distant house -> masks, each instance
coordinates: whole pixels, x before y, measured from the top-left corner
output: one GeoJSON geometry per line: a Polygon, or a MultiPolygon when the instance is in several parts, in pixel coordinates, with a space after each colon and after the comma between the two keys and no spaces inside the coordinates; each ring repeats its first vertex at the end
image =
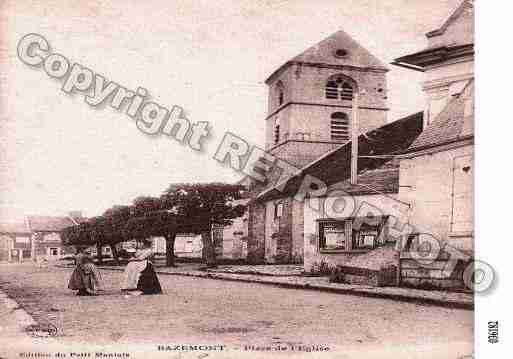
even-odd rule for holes
{"type": "Polygon", "coordinates": [[[182,233],[177,235],[175,239],[175,243],[174,252],[176,257],[187,258],[201,258],[202,254],[203,244],[202,245],[201,235],[193,234],[182,233]]]}
{"type": "Polygon", "coordinates": [[[19,261],[31,258],[31,233],[25,222],[7,222],[3,223],[0,223],[0,262],[5,261],[19,261]]]}
{"type": "MultiPolygon", "coordinates": [[[[189,258],[202,258],[202,249],[203,247],[200,235],[194,234],[181,233],[176,236],[175,240],[174,253],[176,257],[189,258]]],[[[165,255],[166,251],[166,241],[164,237],[151,237],[153,250],[160,255],[165,255]]],[[[142,245],[134,239],[129,241],[126,241],[119,244],[119,248],[124,250],[130,253],[134,253],[142,245]]]]}
{"type": "Polygon", "coordinates": [[[70,246],[66,246],[62,245],[60,233],[64,228],[78,224],[86,220],[78,213],[73,213],[68,216],[34,216],[36,215],[27,216],[27,223],[31,234],[32,244],[32,253],[31,257],[35,260],[45,259],[50,261],[52,260],[56,260],[68,254],[74,253],[74,249],[70,246]]]}
{"type": "MultiPolygon", "coordinates": [[[[107,245],[108,246],[102,246],[102,257],[104,258],[113,256],[111,247],[107,245]]],[[[97,248],[96,246],[92,246],[88,248],[88,249],[93,257],[97,256],[97,248]]]]}
{"type": "MultiPolygon", "coordinates": [[[[216,253],[217,259],[245,259],[247,255],[248,217],[247,209],[242,216],[233,219],[231,225],[227,226],[214,226],[212,230],[212,238],[216,253]]],[[[202,258],[203,246],[201,235],[192,233],[178,233],[175,239],[174,253],[176,257],[187,258],[202,258]]],[[[155,250],[161,253],[165,253],[165,241],[164,237],[154,238],[153,245],[155,250]]],[[[241,199],[233,202],[232,205],[247,205],[250,199],[241,199]]]]}
{"type": "MultiPolygon", "coordinates": [[[[233,219],[231,225],[227,226],[215,226],[212,230],[212,238],[216,253],[217,259],[245,259],[247,255],[248,225],[248,214],[247,209],[242,216],[233,219]]],[[[175,256],[183,258],[202,258],[203,244],[201,235],[191,233],[179,233],[175,239],[175,256]]],[[[154,248],[164,248],[159,251],[165,253],[165,240],[163,238],[154,240],[154,248]]],[[[247,205],[250,199],[242,199],[234,201],[233,205],[247,205]]]]}
{"type": "Polygon", "coordinates": [[[14,261],[31,260],[36,261],[44,259],[49,260],[56,260],[68,254],[74,253],[73,247],[62,245],[60,234],[64,228],[80,223],[86,220],[79,212],[73,212],[68,216],[44,216],[34,215],[26,216],[24,222],[8,222],[0,223],[0,261],[14,261]]]}

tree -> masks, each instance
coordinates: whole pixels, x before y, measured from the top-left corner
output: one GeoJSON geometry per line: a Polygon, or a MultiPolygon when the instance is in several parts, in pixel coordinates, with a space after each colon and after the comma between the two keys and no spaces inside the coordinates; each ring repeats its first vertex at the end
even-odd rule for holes
{"type": "Polygon", "coordinates": [[[126,224],[124,228],[125,237],[139,240],[143,240],[152,237],[164,237],[166,241],[166,266],[174,266],[174,244],[177,231],[177,220],[176,215],[166,210],[158,210],[156,211],[152,211],[136,217],[131,218],[126,224]]]}
{"type": "Polygon", "coordinates": [[[141,240],[151,237],[164,237],[166,241],[166,266],[175,266],[174,250],[175,240],[177,233],[192,232],[200,233],[202,227],[202,223],[197,223],[192,219],[187,219],[177,213],[176,204],[171,198],[164,198],[163,196],[159,198],[151,197],[140,197],[134,200],[133,212],[133,216],[127,223],[124,229],[125,237],[141,240]]]}
{"type": "Polygon", "coordinates": [[[175,213],[173,203],[164,201],[160,198],[145,196],[137,197],[133,202],[134,217],[129,223],[126,229],[127,232],[133,231],[132,235],[136,238],[145,239],[154,236],[160,236],[165,238],[166,242],[166,266],[174,266],[174,247],[177,230],[177,217],[175,213]]]}
{"type": "Polygon", "coordinates": [[[233,203],[244,195],[243,186],[220,183],[206,183],[204,184],[172,184],[161,197],[139,197],[134,200],[132,206],[114,206],[106,211],[102,216],[95,217],[84,223],[66,228],[63,232],[63,243],[69,245],[96,245],[98,252],[98,261],[102,261],[101,250],[104,245],[110,245],[115,260],[119,261],[115,245],[121,242],[133,239],[143,240],[157,235],[166,238],[166,265],[174,266],[174,246],[176,234],[182,232],[201,234],[207,266],[216,266],[215,250],[211,234],[214,225],[225,226],[231,224],[231,219],[241,216],[244,211],[244,207],[233,203]]]}
{"type": "Polygon", "coordinates": [[[91,226],[88,222],[84,222],[79,224],[64,228],[61,233],[61,240],[64,245],[76,245],[87,246],[94,245],[91,236],[91,226]]]}
{"type": "Polygon", "coordinates": [[[91,218],[86,222],[80,224],[65,228],[61,236],[64,245],[75,245],[96,246],[98,260],[99,264],[103,262],[102,251],[103,246],[110,245],[114,260],[119,264],[119,262],[116,244],[124,241],[123,233],[123,229],[126,223],[132,214],[132,209],[128,206],[115,206],[105,211],[103,215],[91,218]]]}
{"type": "Polygon", "coordinates": [[[189,226],[192,233],[196,233],[201,234],[204,250],[204,258],[208,267],[214,267],[217,265],[214,245],[212,239],[212,229],[214,225],[226,226],[231,224],[233,218],[240,217],[244,212],[244,206],[234,204],[234,201],[242,198],[244,194],[244,187],[240,185],[227,184],[223,183],[205,183],[193,184],[184,183],[180,184],[171,184],[162,196],[163,205],[174,209],[176,215],[183,221],[182,226],[185,227],[189,226]]]}
{"type": "Polygon", "coordinates": [[[94,217],[83,223],[65,228],[61,233],[61,240],[64,245],[97,246],[98,261],[101,265],[102,262],[101,249],[108,240],[107,229],[108,224],[102,216],[94,217]]]}
{"type": "Polygon", "coordinates": [[[124,229],[128,221],[134,216],[134,212],[131,206],[120,205],[116,205],[105,211],[103,215],[102,214],[103,236],[104,242],[110,246],[113,258],[118,265],[119,263],[119,256],[117,250],[116,244],[123,242],[126,239],[124,235],[124,229]]]}
{"type": "Polygon", "coordinates": [[[104,212],[102,216],[93,218],[85,224],[70,227],[65,230],[64,244],[85,245],[96,245],[99,254],[98,259],[100,263],[102,262],[101,249],[105,244],[111,247],[114,259],[118,264],[119,262],[116,244],[134,239],[141,240],[149,238],[153,236],[162,236],[166,238],[166,263],[170,266],[174,265],[174,244],[175,236],[177,232],[176,227],[177,220],[175,215],[164,207],[160,198],[150,197],[139,197],[134,200],[132,206],[114,206],[104,212]]]}

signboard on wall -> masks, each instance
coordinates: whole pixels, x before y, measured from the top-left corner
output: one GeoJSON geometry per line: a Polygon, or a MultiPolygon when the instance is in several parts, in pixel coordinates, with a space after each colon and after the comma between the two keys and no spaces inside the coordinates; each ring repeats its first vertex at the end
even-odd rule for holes
{"type": "Polygon", "coordinates": [[[346,247],[347,240],[345,231],[345,227],[343,221],[342,223],[336,222],[338,223],[328,223],[324,224],[323,231],[324,229],[325,248],[329,249],[332,248],[345,249],[346,247]]]}

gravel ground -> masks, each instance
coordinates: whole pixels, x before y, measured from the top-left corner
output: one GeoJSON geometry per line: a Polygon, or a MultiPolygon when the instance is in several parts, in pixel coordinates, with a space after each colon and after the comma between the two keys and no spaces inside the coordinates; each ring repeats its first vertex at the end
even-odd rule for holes
{"type": "MultiPolygon", "coordinates": [[[[302,290],[279,288],[265,285],[176,276],[159,276],[165,294],[125,298],[119,291],[122,272],[103,271],[105,292],[97,297],[77,297],[66,286],[72,269],[50,267],[42,268],[26,264],[21,265],[0,265],[0,287],[21,304],[39,323],[51,323],[60,328],[57,339],[61,342],[83,342],[99,344],[116,343],[221,343],[232,346],[281,344],[288,345],[312,344],[357,349],[361,351],[395,347],[420,347],[435,351],[454,350],[454,356],[472,353],[473,329],[473,312],[379,299],[302,290]]],[[[438,356],[425,356],[432,359],[438,356]]]]}

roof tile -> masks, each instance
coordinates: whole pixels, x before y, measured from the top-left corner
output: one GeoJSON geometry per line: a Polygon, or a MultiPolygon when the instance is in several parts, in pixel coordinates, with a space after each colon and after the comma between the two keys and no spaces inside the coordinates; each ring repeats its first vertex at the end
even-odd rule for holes
{"type": "Polygon", "coordinates": [[[74,225],[76,223],[69,217],[45,216],[27,216],[28,220],[31,231],[38,232],[57,232],[67,227],[74,225]]]}
{"type": "Polygon", "coordinates": [[[461,94],[453,98],[436,118],[433,122],[429,124],[426,128],[407,150],[409,152],[448,143],[474,135],[473,125],[474,119],[473,110],[467,107],[473,107],[474,87],[473,80],[470,80],[461,94]]]}

